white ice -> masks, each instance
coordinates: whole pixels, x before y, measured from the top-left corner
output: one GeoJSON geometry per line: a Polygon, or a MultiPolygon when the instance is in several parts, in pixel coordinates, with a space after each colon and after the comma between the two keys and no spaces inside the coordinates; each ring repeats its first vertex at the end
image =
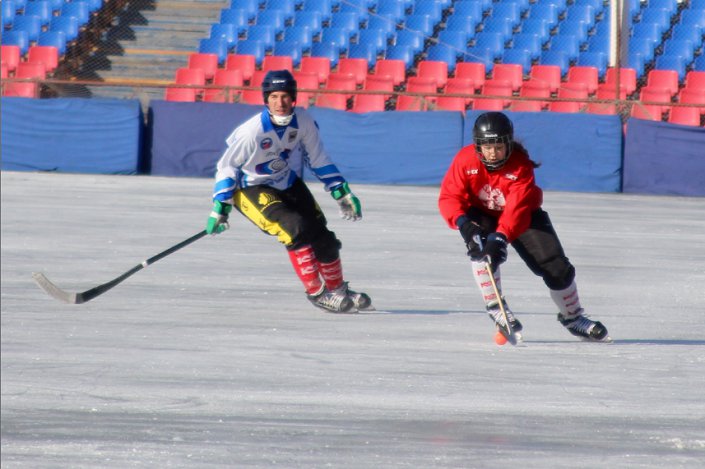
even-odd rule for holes
{"type": "Polygon", "coordinates": [[[335,203],[316,182],[311,187],[343,245],[344,269],[352,288],[369,292],[378,311],[352,315],[329,315],[308,304],[283,248],[235,213],[230,232],[203,239],[150,266],[103,295],[83,305],[62,305],[34,285],[31,272],[42,272],[66,291],[83,291],[108,280],[203,229],[210,209],[211,179],[2,172],[2,371],[1,464],[3,468],[508,468],[705,468],[705,198],[692,198],[549,192],[544,204],[575,267],[584,308],[608,327],[613,344],[584,343],[569,335],[556,320],[556,311],[542,282],[527,269],[512,250],[502,275],[506,299],[523,324],[526,347],[496,346],[458,234],[446,227],[436,208],[437,187],[351,185],[363,203],[364,219],[355,223],[339,219],[335,203]]]}

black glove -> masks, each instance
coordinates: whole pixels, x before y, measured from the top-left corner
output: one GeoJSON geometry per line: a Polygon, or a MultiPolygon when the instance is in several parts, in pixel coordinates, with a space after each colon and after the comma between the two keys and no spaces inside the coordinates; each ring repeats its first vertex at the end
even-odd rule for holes
{"type": "Polygon", "coordinates": [[[507,260],[507,246],[508,242],[506,236],[501,233],[495,232],[488,235],[482,254],[483,257],[488,257],[493,268],[494,269],[507,260]]]}
{"type": "Polygon", "coordinates": [[[457,222],[460,233],[464,240],[468,250],[467,255],[471,257],[474,260],[479,260],[482,256],[481,240],[482,236],[482,229],[479,225],[463,216],[457,219],[457,222]]]}

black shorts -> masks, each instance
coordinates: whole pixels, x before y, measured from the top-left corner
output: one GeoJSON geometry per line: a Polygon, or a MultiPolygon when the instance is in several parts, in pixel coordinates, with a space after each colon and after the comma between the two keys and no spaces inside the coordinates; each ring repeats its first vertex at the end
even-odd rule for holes
{"type": "Polygon", "coordinates": [[[331,262],[337,258],[340,244],[332,231],[328,230],[326,218],[307,186],[302,180],[298,179],[289,189],[281,190],[265,185],[250,186],[235,192],[233,199],[235,208],[264,232],[275,237],[289,250],[294,250],[307,245],[311,245],[319,260],[323,262],[331,262]]]}

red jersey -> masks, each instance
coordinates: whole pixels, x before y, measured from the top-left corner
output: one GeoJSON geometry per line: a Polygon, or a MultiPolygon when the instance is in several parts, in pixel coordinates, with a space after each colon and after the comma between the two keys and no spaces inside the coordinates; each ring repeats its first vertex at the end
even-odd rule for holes
{"type": "Polygon", "coordinates": [[[456,220],[466,213],[470,207],[475,207],[498,219],[497,232],[503,233],[511,243],[529,227],[532,212],[541,207],[543,199],[542,190],[536,185],[534,173],[534,164],[525,152],[515,147],[505,165],[494,171],[488,171],[477,155],[474,144],[462,148],[455,157],[442,182],[438,203],[441,214],[451,228],[456,229],[456,220]]]}

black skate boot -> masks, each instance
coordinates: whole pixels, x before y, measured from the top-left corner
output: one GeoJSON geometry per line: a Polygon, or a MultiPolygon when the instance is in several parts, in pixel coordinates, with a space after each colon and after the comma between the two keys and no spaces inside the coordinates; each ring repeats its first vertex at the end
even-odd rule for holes
{"type": "Polygon", "coordinates": [[[348,298],[352,300],[354,305],[354,308],[359,311],[370,311],[375,309],[372,305],[370,297],[366,293],[353,291],[348,287],[348,283],[344,282],[338,290],[344,291],[348,298]]]}
{"type": "MultiPolygon", "coordinates": [[[[506,330],[504,318],[500,309],[498,303],[494,303],[487,306],[487,310],[488,314],[498,327],[506,330]]],[[[517,319],[516,319],[504,300],[503,299],[503,303],[509,322],[510,326],[513,332],[520,332],[523,328],[521,322],[517,319]]]]}
{"type": "Polygon", "coordinates": [[[563,316],[560,312],[557,317],[559,322],[572,334],[583,339],[593,341],[609,341],[608,332],[604,325],[601,322],[592,320],[583,315],[583,310],[581,309],[571,316],[563,316]]]}
{"type": "Polygon", "coordinates": [[[523,327],[520,321],[516,319],[504,300],[502,300],[511,331],[507,328],[507,324],[498,303],[491,304],[487,306],[487,311],[489,316],[495,324],[498,330],[511,344],[516,345],[522,343],[523,339],[520,332],[523,327]]]}
{"type": "Polygon", "coordinates": [[[355,306],[353,300],[346,295],[345,292],[338,289],[331,291],[324,288],[322,292],[316,295],[307,295],[308,299],[315,306],[329,312],[338,313],[343,313],[354,312],[354,308],[355,306]]]}

